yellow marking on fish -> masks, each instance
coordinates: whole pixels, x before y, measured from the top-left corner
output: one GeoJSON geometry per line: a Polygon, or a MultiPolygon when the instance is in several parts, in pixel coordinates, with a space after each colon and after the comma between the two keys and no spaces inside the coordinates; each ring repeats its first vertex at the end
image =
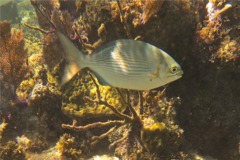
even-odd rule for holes
{"type": "Polygon", "coordinates": [[[160,77],[159,72],[160,74],[160,64],[158,64],[156,72],[152,73],[150,73],[151,75],[150,81],[152,81],[153,77],[154,78],[160,77]]]}
{"type": "Polygon", "coordinates": [[[160,64],[158,64],[156,72],[152,73],[151,74],[152,77],[155,78],[159,77],[160,69],[160,64]]]}
{"type": "Polygon", "coordinates": [[[113,41],[105,45],[100,49],[96,50],[96,54],[89,55],[85,55],[79,51],[69,39],[61,33],[57,32],[60,41],[63,47],[65,53],[66,65],[61,85],[65,84],[71,79],[83,68],[87,67],[94,72],[99,82],[103,85],[127,89],[136,90],[150,90],[164,85],[181,78],[183,73],[178,63],[169,55],[165,52],[158,48],[150,44],[144,42],[131,40],[122,39],[113,41]],[[177,67],[172,69],[171,66],[177,67]]]}

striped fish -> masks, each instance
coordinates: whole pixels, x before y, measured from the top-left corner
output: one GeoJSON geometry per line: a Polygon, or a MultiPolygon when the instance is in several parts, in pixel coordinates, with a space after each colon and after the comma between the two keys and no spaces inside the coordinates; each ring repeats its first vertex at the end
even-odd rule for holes
{"type": "Polygon", "coordinates": [[[85,55],[80,52],[69,39],[62,34],[63,33],[58,32],[57,34],[63,47],[65,53],[65,57],[67,62],[62,80],[62,84],[65,84],[67,82],[77,73],[83,68],[87,67],[94,73],[98,80],[101,85],[105,85],[115,87],[136,90],[150,90],[164,85],[178,79],[182,76],[183,72],[179,64],[170,56],[165,52],[158,48],[150,44],[141,41],[129,40],[125,39],[117,40],[110,42],[96,50],[93,54],[89,55],[85,55]]]}

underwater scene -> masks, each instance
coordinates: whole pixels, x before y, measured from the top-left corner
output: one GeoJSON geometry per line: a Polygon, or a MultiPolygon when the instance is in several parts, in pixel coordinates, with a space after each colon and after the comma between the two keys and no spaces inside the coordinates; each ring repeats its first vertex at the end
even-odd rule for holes
{"type": "Polygon", "coordinates": [[[0,160],[240,160],[240,0],[0,0],[0,160]]]}

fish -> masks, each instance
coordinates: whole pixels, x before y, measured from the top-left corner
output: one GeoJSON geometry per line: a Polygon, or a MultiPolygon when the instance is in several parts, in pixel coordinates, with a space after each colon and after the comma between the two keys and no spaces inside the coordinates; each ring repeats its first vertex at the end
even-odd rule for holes
{"type": "Polygon", "coordinates": [[[109,42],[97,49],[91,54],[84,54],[64,35],[60,32],[57,32],[59,39],[65,53],[66,64],[64,72],[62,79],[61,85],[63,85],[73,78],[81,69],[85,68],[89,68],[93,73],[96,77],[98,81],[101,85],[114,87],[133,90],[144,91],[154,89],[169,83],[178,79],[182,77],[183,72],[180,66],[172,57],[162,50],[148,43],[141,41],[126,39],[121,39],[109,42]]]}
{"type": "Polygon", "coordinates": [[[1,0],[0,3],[0,7],[4,6],[13,2],[13,0],[1,0]]]}
{"type": "Polygon", "coordinates": [[[18,15],[18,11],[17,7],[18,0],[17,1],[15,0],[0,0],[0,21],[12,21],[12,23],[16,23],[14,24],[21,22],[19,21],[20,19],[18,15]]]}

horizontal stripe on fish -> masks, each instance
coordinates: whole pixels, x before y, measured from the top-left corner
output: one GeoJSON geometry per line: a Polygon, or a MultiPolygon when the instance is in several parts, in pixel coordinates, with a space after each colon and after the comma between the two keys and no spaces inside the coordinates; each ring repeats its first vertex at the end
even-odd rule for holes
{"type": "Polygon", "coordinates": [[[124,66],[119,66],[119,64],[104,64],[100,65],[96,65],[95,67],[91,67],[91,66],[89,67],[95,70],[97,70],[97,68],[102,68],[100,69],[105,70],[109,72],[116,72],[118,74],[129,75],[129,76],[133,75],[131,76],[138,75],[147,75],[144,73],[150,72],[154,72],[154,69],[150,66],[140,66],[142,67],[138,66],[129,65],[126,67],[127,66],[122,67],[124,66]]]}
{"type": "Polygon", "coordinates": [[[62,82],[63,84],[70,80],[81,68],[88,67],[96,76],[100,84],[105,85],[122,88],[137,90],[148,90],[159,87],[166,84],[178,79],[182,76],[182,72],[181,67],[177,64],[175,60],[165,52],[158,48],[150,44],[144,42],[131,40],[118,40],[110,42],[106,44],[102,47],[96,50],[93,54],[89,55],[84,55],[73,45],[71,41],[62,34],[58,32],[57,33],[66,55],[65,54],[67,64],[63,78],[62,82]]]}

